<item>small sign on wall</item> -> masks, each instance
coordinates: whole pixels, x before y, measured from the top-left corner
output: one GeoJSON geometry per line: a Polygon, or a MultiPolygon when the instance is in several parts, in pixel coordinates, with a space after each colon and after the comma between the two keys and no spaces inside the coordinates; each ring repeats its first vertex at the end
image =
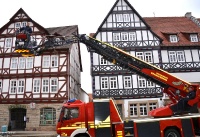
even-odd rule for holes
{"type": "Polygon", "coordinates": [[[30,108],[33,109],[37,108],[36,107],[36,103],[32,102],[30,104],[30,108]]]}

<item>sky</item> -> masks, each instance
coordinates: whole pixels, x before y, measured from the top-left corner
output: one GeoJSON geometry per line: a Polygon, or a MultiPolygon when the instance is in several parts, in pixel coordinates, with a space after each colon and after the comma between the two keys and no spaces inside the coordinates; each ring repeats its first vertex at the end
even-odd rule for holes
{"type": "MultiPolygon", "coordinates": [[[[116,0],[0,0],[0,27],[6,24],[15,13],[21,8],[35,21],[41,25],[45,28],[52,27],[67,26],[74,25],[78,25],[80,34],[84,34],[95,33],[102,22],[114,4],[116,0]]],[[[138,13],[143,17],[159,17],[184,16],[186,12],[191,12],[193,17],[200,18],[200,0],[128,0],[138,13]]],[[[80,44],[81,48],[81,54],[83,71],[81,74],[81,85],[82,89],[88,93],[92,93],[92,84],[90,72],[90,56],[84,44],[80,44]]]]}

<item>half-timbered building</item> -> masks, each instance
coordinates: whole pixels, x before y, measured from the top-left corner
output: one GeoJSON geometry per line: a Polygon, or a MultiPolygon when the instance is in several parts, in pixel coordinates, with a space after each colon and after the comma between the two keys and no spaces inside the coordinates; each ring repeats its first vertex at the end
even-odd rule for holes
{"type": "MultiPolygon", "coordinates": [[[[97,30],[97,32],[90,35],[104,42],[110,43],[110,44],[122,49],[130,54],[170,72],[190,82],[200,82],[197,76],[200,74],[199,69],[199,51],[200,41],[199,43],[200,29],[197,19],[189,17],[155,18],[157,17],[145,18],[141,17],[140,15],[127,0],[117,0],[97,30]]],[[[122,117],[124,118],[147,117],[149,111],[163,105],[163,98],[162,87],[142,77],[115,65],[105,60],[104,58],[97,54],[92,52],[90,56],[91,56],[92,85],[93,95],[94,98],[106,98],[111,97],[117,99],[117,103],[122,113],[122,117]]]]}
{"type": "Polygon", "coordinates": [[[44,36],[58,34],[56,35],[68,36],[74,33],[78,33],[78,25],[69,26],[45,28],[30,18],[24,10],[21,8],[10,18],[9,22],[0,28],[0,105],[1,109],[0,112],[1,116],[0,121],[0,125],[8,125],[9,130],[55,130],[56,123],[62,103],[67,100],[72,98],[83,99],[81,96],[81,92],[85,92],[81,89],[80,74],[82,70],[80,51],[79,43],[75,43],[70,45],[64,45],[58,48],[46,50],[41,56],[25,57],[21,56],[21,54],[14,52],[15,48],[15,31],[21,27],[25,26],[29,22],[33,32],[31,35],[31,39],[37,40],[37,44],[41,44],[44,36]]]}

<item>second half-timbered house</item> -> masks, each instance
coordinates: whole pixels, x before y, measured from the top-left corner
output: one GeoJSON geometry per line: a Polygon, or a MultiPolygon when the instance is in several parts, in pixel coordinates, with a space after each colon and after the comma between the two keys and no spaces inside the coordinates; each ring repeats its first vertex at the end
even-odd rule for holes
{"type": "Polygon", "coordinates": [[[57,34],[64,36],[68,36],[74,33],[78,34],[78,25],[69,26],[45,28],[30,18],[25,11],[21,8],[11,18],[7,24],[0,28],[0,107],[2,108],[0,111],[1,114],[0,125],[8,125],[9,130],[55,130],[56,121],[60,112],[59,108],[61,107],[63,102],[71,98],[84,99],[81,95],[82,90],[81,87],[80,74],[82,70],[79,42],[70,45],[66,45],[53,49],[46,50],[41,56],[25,57],[21,56],[21,54],[14,52],[15,48],[15,32],[21,27],[25,26],[28,22],[33,31],[31,35],[31,39],[34,39],[38,44],[42,43],[43,37],[47,35],[52,35],[57,34]]]}
{"type": "MultiPolygon", "coordinates": [[[[90,35],[100,40],[111,44],[143,60],[159,67],[174,74],[175,75],[188,81],[198,83],[200,82],[197,76],[199,74],[199,48],[200,44],[199,40],[200,32],[199,21],[193,17],[188,17],[188,15],[181,17],[151,17],[143,18],[133,7],[128,0],[117,0],[97,30],[97,32],[90,35]]],[[[142,77],[115,65],[105,60],[104,58],[97,54],[92,52],[91,55],[92,86],[94,98],[108,98],[110,97],[115,98],[118,105],[121,110],[123,119],[124,118],[147,117],[149,111],[163,105],[165,98],[165,94],[163,97],[162,87],[142,77]]]]}

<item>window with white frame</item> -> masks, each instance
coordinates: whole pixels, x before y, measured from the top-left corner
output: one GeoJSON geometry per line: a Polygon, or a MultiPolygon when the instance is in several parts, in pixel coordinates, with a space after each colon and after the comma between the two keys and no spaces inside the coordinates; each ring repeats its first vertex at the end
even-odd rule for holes
{"type": "Polygon", "coordinates": [[[177,61],[180,62],[185,62],[184,52],[182,51],[178,51],[176,52],[177,56],[177,61]]]}
{"type": "Polygon", "coordinates": [[[50,56],[43,56],[43,67],[46,68],[50,67],[50,56]]]}
{"type": "Polygon", "coordinates": [[[185,62],[184,51],[169,51],[169,61],[172,62],[185,62]]]}
{"type": "Polygon", "coordinates": [[[106,60],[101,56],[99,54],[100,64],[101,65],[107,65],[108,64],[107,61],[108,60],[106,60]]]}
{"type": "Polygon", "coordinates": [[[147,87],[151,88],[149,87],[155,87],[155,84],[151,81],[147,80],[147,87]]]}
{"type": "Polygon", "coordinates": [[[19,60],[18,65],[18,69],[25,69],[26,58],[22,57],[20,57],[19,60]]]}
{"type": "Polygon", "coordinates": [[[170,35],[170,42],[175,43],[173,42],[178,42],[178,38],[177,35],[170,35]]]}
{"type": "Polygon", "coordinates": [[[10,38],[6,38],[5,45],[6,48],[10,48],[12,45],[12,39],[10,38]]]}
{"type": "Polygon", "coordinates": [[[25,27],[27,23],[26,22],[22,22],[22,27],[25,27]]]}
{"type": "Polygon", "coordinates": [[[24,87],[25,83],[24,85],[24,80],[18,80],[18,88],[17,93],[20,93],[18,94],[23,93],[24,93],[24,87]]]}
{"type": "Polygon", "coordinates": [[[58,67],[58,56],[51,56],[51,67],[58,67]]]}
{"type": "Polygon", "coordinates": [[[51,88],[51,92],[57,92],[58,84],[57,78],[55,79],[51,79],[51,85],[50,83],[51,88]]]}
{"type": "Polygon", "coordinates": [[[145,52],[144,54],[144,58],[146,62],[153,63],[152,54],[151,52],[145,52]]]}
{"type": "Polygon", "coordinates": [[[123,21],[126,22],[130,22],[130,15],[128,14],[123,14],[123,21]]]}
{"type": "Polygon", "coordinates": [[[134,32],[129,32],[129,41],[135,41],[136,39],[136,33],[134,32]]]}
{"type": "Polygon", "coordinates": [[[132,85],[131,76],[124,76],[124,88],[128,89],[126,88],[132,88],[132,85]]]}
{"type": "Polygon", "coordinates": [[[108,77],[101,77],[101,89],[108,89],[108,77]]]}
{"type": "Polygon", "coordinates": [[[198,38],[197,34],[190,34],[190,41],[193,42],[198,42],[198,38]]]}
{"type": "Polygon", "coordinates": [[[152,63],[153,63],[153,59],[152,54],[151,52],[136,52],[136,57],[147,62],[152,63]]]}
{"type": "Polygon", "coordinates": [[[10,94],[16,94],[17,90],[17,80],[11,80],[10,83],[10,94]]]}
{"type": "Polygon", "coordinates": [[[176,57],[176,52],[174,51],[169,51],[169,61],[172,62],[177,62],[176,57]]]}
{"type": "Polygon", "coordinates": [[[121,14],[116,14],[116,21],[119,22],[123,22],[123,15],[121,14]]]}
{"type": "Polygon", "coordinates": [[[142,78],[144,77],[138,76],[138,87],[141,88],[146,88],[146,79],[142,78]]]}
{"type": "Polygon", "coordinates": [[[122,32],[121,35],[121,40],[124,41],[128,41],[128,33],[126,32],[122,32]]]}
{"type": "Polygon", "coordinates": [[[17,69],[18,59],[19,58],[11,58],[11,69],[17,69]]]}
{"type": "Polygon", "coordinates": [[[151,111],[157,108],[157,103],[155,102],[150,102],[149,105],[149,110],[151,111]]]}
{"type": "Polygon", "coordinates": [[[26,60],[26,68],[28,68],[26,69],[33,68],[33,57],[27,57],[26,60]]]}
{"type": "Polygon", "coordinates": [[[40,91],[40,79],[34,79],[33,84],[33,92],[35,93],[39,93],[40,91]]]}
{"type": "Polygon", "coordinates": [[[17,29],[21,27],[21,23],[20,22],[16,22],[15,25],[16,30],[17,29]]]}
{"type": "Polygon", "coordinates": [[[138,109],[137,104],[130,104],[129,108],[130,106],[130,116],[133,117],[134,117],[138,116],[138,112],[137,107],[138,109]]]}
{"type": "Polygon", "coordinates": [[[48,93],[49,91],[49,79],[43,79],[42,82],[42,92],[44,93],[48,93]]]}
{"type": "Polygon", "coordinates": [[[117,77],[109,77],[110,89],[116,89],[117,87],[117,77]]]}
{"type": "Polygon", "coordinates": [[[120,33],[113,33],[113,41],[120,41],[120,33]]]}
{"type": "Polygon", "coordinates": [[[139,103],[140,112],[140,116],[147,116],[147,104],[145,103],[141,103],[140,105],[139,103]]]}

